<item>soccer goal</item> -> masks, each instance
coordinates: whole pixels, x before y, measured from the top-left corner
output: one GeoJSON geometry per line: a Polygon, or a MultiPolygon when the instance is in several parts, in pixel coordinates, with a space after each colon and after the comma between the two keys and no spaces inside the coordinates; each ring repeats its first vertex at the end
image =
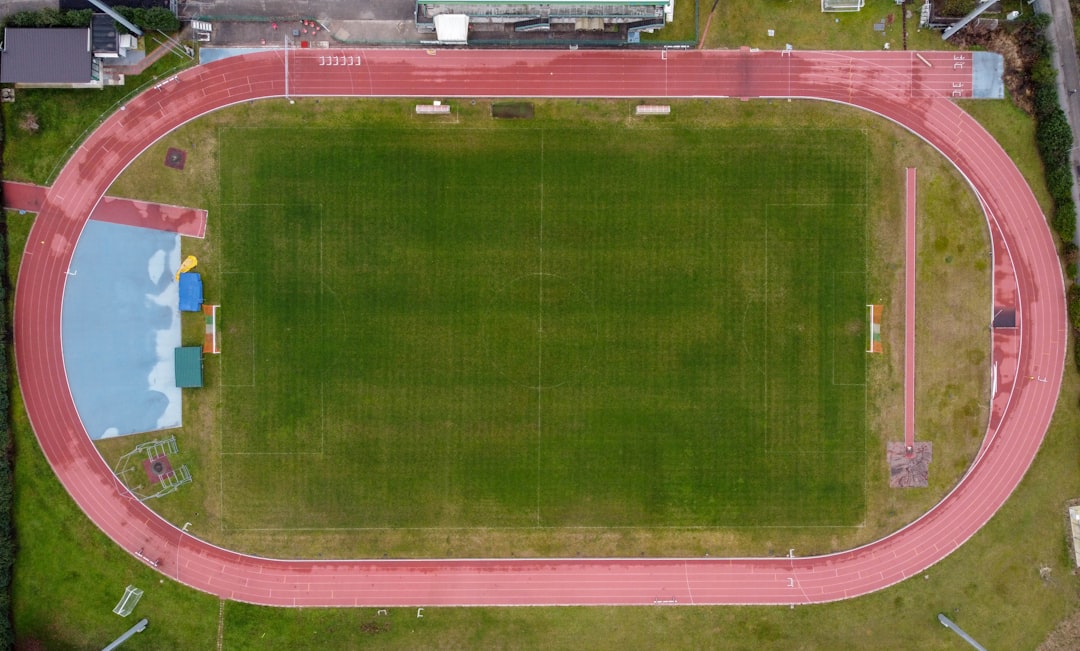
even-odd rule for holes
{"type": "Polygon", "coordinates": [[[203,353],[220,354],[218,321],[217,316],[220,305],[211,305],[203,304],[202,309],[205,319],[205,329],[203,349],[203,353]]]}
{"type": "Polygon", "coordinates": [[[833,12],[859,12],[864,5],[864,0],[822,0],[821,5],[821,11],[826,13],[833,12]]]}
{"type": "Polygon", "coordinates": [[[143,594],[144,591],[129,584],[126,588],[122,597],[113,610],[114,613],[123,617],[130,615],[143,594]]]}

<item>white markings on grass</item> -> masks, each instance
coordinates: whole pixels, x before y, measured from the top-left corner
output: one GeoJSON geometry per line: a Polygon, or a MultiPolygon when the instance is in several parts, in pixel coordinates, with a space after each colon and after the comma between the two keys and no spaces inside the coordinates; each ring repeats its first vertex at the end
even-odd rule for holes
{"type": "Polygon", "coordinates": [[[765,284],[764,299],[764,327],[765,337],[763,337],[763,363],[764,371],[763,375],[764,393],[764,419],[763,446],[766,453],[770,452],[769,443],[769,375],[768,371],[769,351],[768,341],[769,325],[769,311],[770,307],[769,300],[769,253],[768,240],[769,218],[769,204],[765,205],[765,243],[764,248],[765,252],[764,277],[765,284]]]}
{"type": "MultiPolygon", "coordinates": [[[[765,412],[763,434],[763,450],[769,454],[788,455],[804,455],[808,456],[865,453],[866,449],[865,435],[861,438],[862,446],[857,449],[831,450],[827,453],[816,450],[770,448],[769,429],[769,410],[768,335],[764,347],[766,351],[763,364],[765,370],[764,377],[765,387],[764,406],[765,412]]],[[[842,328],[844,324],[833,323],[833,329],[823,325],[819,329],[820,345],[829,347],[830,385],[837,387],[864,387],[864,431],[868,404],[866,373],[866,365],[864,364],[862,382],[838,382],[836,378],[837,338],[846,333],[832,334],[837,326],[842,328]]],[[[853,203],[824,204],[814,203],[765,204],[765,297],[764,332],[769,333],[769,220],[769,210],[773,207],[803,206],[816,208],[838,206],[861,207],[865,211],[868,204],[864,201],[853,203]]],[[[830,272],[828,280],[830,291],[830,300],[835,304],[838,293],[836,283],[838,274],[854,275],[862,274],[864,278],[864,295],[869,296],[867,285],[869,281],[867,269],[869,252],[869,226],[864,216],[864,252],[863,271],[830,272]]],[[[865,159],[864,172],[868,175],[867,167],[870,163],[865,159]]],[[[868,159],[868,151],[863,158],[868,159]]]]}
{"type": "MultiPolygon", "coordinates": [[[[836,377],[837,355],[837,336],[830,337],[831,361],[832,366],[831,373],[831,382],[832,386],[841,387],[866,387],[865,376],[866,363],[863,366],[863,382],[838,382],[836,377]]],[[[834,272],[831,276],[832,300],[836,302],[838,294],[836,280],[838,275],[863,275],[865,280],[865,272],[845,271],[847,272],[834,272]]],[[[864,247],[864,267],[866,258],[866,250],[864,247]]],[[[847,335],[846,331],[841,331],[840,335],[847,335]]],[[[846,324],[839,324],[842,329],[846,324]]],[[[834,327],[838,324],[833,323],[834,327]]]]}
{"type": "MultiPolygon", "coordinates": [[[[324,287],[323,258],[324,243],[323,234],[323,210],[320,204],[319,217],[319,261],[318,272],[319,292],[317,305],[319,312],[320,341],[326,341],[324,310],[323,305],[324,287]]],[[[325,374],[320,374],[319,396],[320,404],[320,421],[319,426],[320,440],[319,457],[323,456],[325,452],[325,425],[326,421],[325,398],[325,374]]]]}
{"type": "MultiPolygon", "coordinates": [[[[222,380],[219,384],[219,388],[254,388],[256,383],[255,362],[256,351],[255,346],[255,321],[256,299],[252,291],[250,312],[251,328],[250,346],[251,364],[250,363],[251,373],[250,380],[242,383],[236,383],[226,382],[224,369],[225,365],[224,361],[226,357],[222,355],[222,380]]],[[[221,272],[220,275],[224,281],[223,286],[228,287],[228,278],[231,276],[254,276],[253,272],[221,272]]]]}
{"type": "Polygon", "coordinates": [[[542,419],[543,363],[543,289],[544,271],[543,264],[544,170],[544,134],[541,129],[540,134],[539,178],[539,222],[538,237],[539,259],[538,321],[537,346],[538,357],[537,402],[537,491],[536,522],[538,527],[541,523],[541,512],[540,508],[541,492],[541,453],[542,419]]]}

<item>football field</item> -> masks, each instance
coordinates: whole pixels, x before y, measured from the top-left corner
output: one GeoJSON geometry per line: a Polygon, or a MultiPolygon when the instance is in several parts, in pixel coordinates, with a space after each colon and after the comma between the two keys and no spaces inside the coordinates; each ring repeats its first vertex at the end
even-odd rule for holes
{"type": "Polygon", "coordinates": [[[859,129],[700,129],[676,125],[629,131],[612,126],[444,130],[419,128],[320,129],[224,128],[220,131],[220,294],[223,334],[218,430],[222,459],[222,520],[225,529],[329,528],[778,526],[857,525],[864,518],[866,469],[867,135],[859,129]]]}

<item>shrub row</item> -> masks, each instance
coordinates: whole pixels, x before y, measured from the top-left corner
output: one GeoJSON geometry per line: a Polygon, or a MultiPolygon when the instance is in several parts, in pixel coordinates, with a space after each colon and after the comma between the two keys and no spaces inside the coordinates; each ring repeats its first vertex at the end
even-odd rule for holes
{"type": "Polygon", "coordinates": [[[1080,368],[1080,285],[1073,283],[1067,293],[1067,302],[1069,321],[1073,336],[1073,344],[1074,360],[1078,368],[1080,368]]]}
{"type": "MultiPolygon", "coordinates": [[[[63,11],[53,8],[46,8],[35,11],[22,11],[14,13],[4,21],[4,26],[15,27],[89,27],[94,11],[88,9],[63,11]]],[[[145,8],[115,7],[114,9],[122,16],[140,28],[147,30],[158,30],[169,33],[178,32],[180,25],[179,19],[170,11],[163,7],[145,8]]]]}
{"type": "Polygon", "coordinates": [[[93,13],[91,9],[62,11],[55,8],[46,8],[41,10],[31,11],[22,11],[12,14],[3,22],[6,27],[90,27],[91,19],[93,13]]]}
{"type": "MultiPolygon", "coordinates": [[[[12,471],[12,452],[8,362],[7,358],[11,339],[8,323],[7,296],[8,285],[7,268],[7,224],[0,210],[0,331],[3,335],[3,340],[0,344],[0,648],[9,649],[14,647],[14,635],[11,605],[11,588],[15,551],[13,516],[14,479],[12,471]]],[[[3,154],[3,115],[0,113],[0,162],[3,154]]],[[[2,178],[2,167],[0,167],[0,178],[2,178]]]]}
{"type": "Polygon", "coordinates": [[[115,7],[116,12],[143,30],[157,30],[168,33],[173,33],[179,30],[180,26],[179,19],[170,11],[162,7],[149,8],[115,7]]]}
{"type": "Polygon", "coordinates": [[[1052,62],[1052,48],[1045,31],[1051,19],[1047,14],[1033,14],[1023,28],[1034,55],[1030,71],[1033,93],[1037,146],[1044,165],[1048,189],[1054,204],[1050,223],[1062,242],[1070,242],[1075,238],[1076,218],[1076,207],[1072,197],[1073,176],[1071,166],[1071,151],[1073,147],[1072,130],[1060,105],[1057,84],[1057,73],[1052,62]]]}

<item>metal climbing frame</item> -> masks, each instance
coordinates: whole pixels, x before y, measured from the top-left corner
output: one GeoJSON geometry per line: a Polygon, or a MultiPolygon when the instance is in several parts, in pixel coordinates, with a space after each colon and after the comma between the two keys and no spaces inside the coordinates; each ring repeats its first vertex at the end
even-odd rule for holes
{"type": "Polygon", "coordinates": [[[182,465],[168,473],[160,476],[160,481],[156,484],[141,480],[138,471],[142,469],[142,460],[151,460],[178,454],[178,446],[174,435],[166,439],[149,441],[136,445],[132,450],[121,457],[114,470],[117,477],[121,480],[131,493],[143,501],[164,496],[176,491],[182,486],[193,481],[187,465],[182,465]]]}

